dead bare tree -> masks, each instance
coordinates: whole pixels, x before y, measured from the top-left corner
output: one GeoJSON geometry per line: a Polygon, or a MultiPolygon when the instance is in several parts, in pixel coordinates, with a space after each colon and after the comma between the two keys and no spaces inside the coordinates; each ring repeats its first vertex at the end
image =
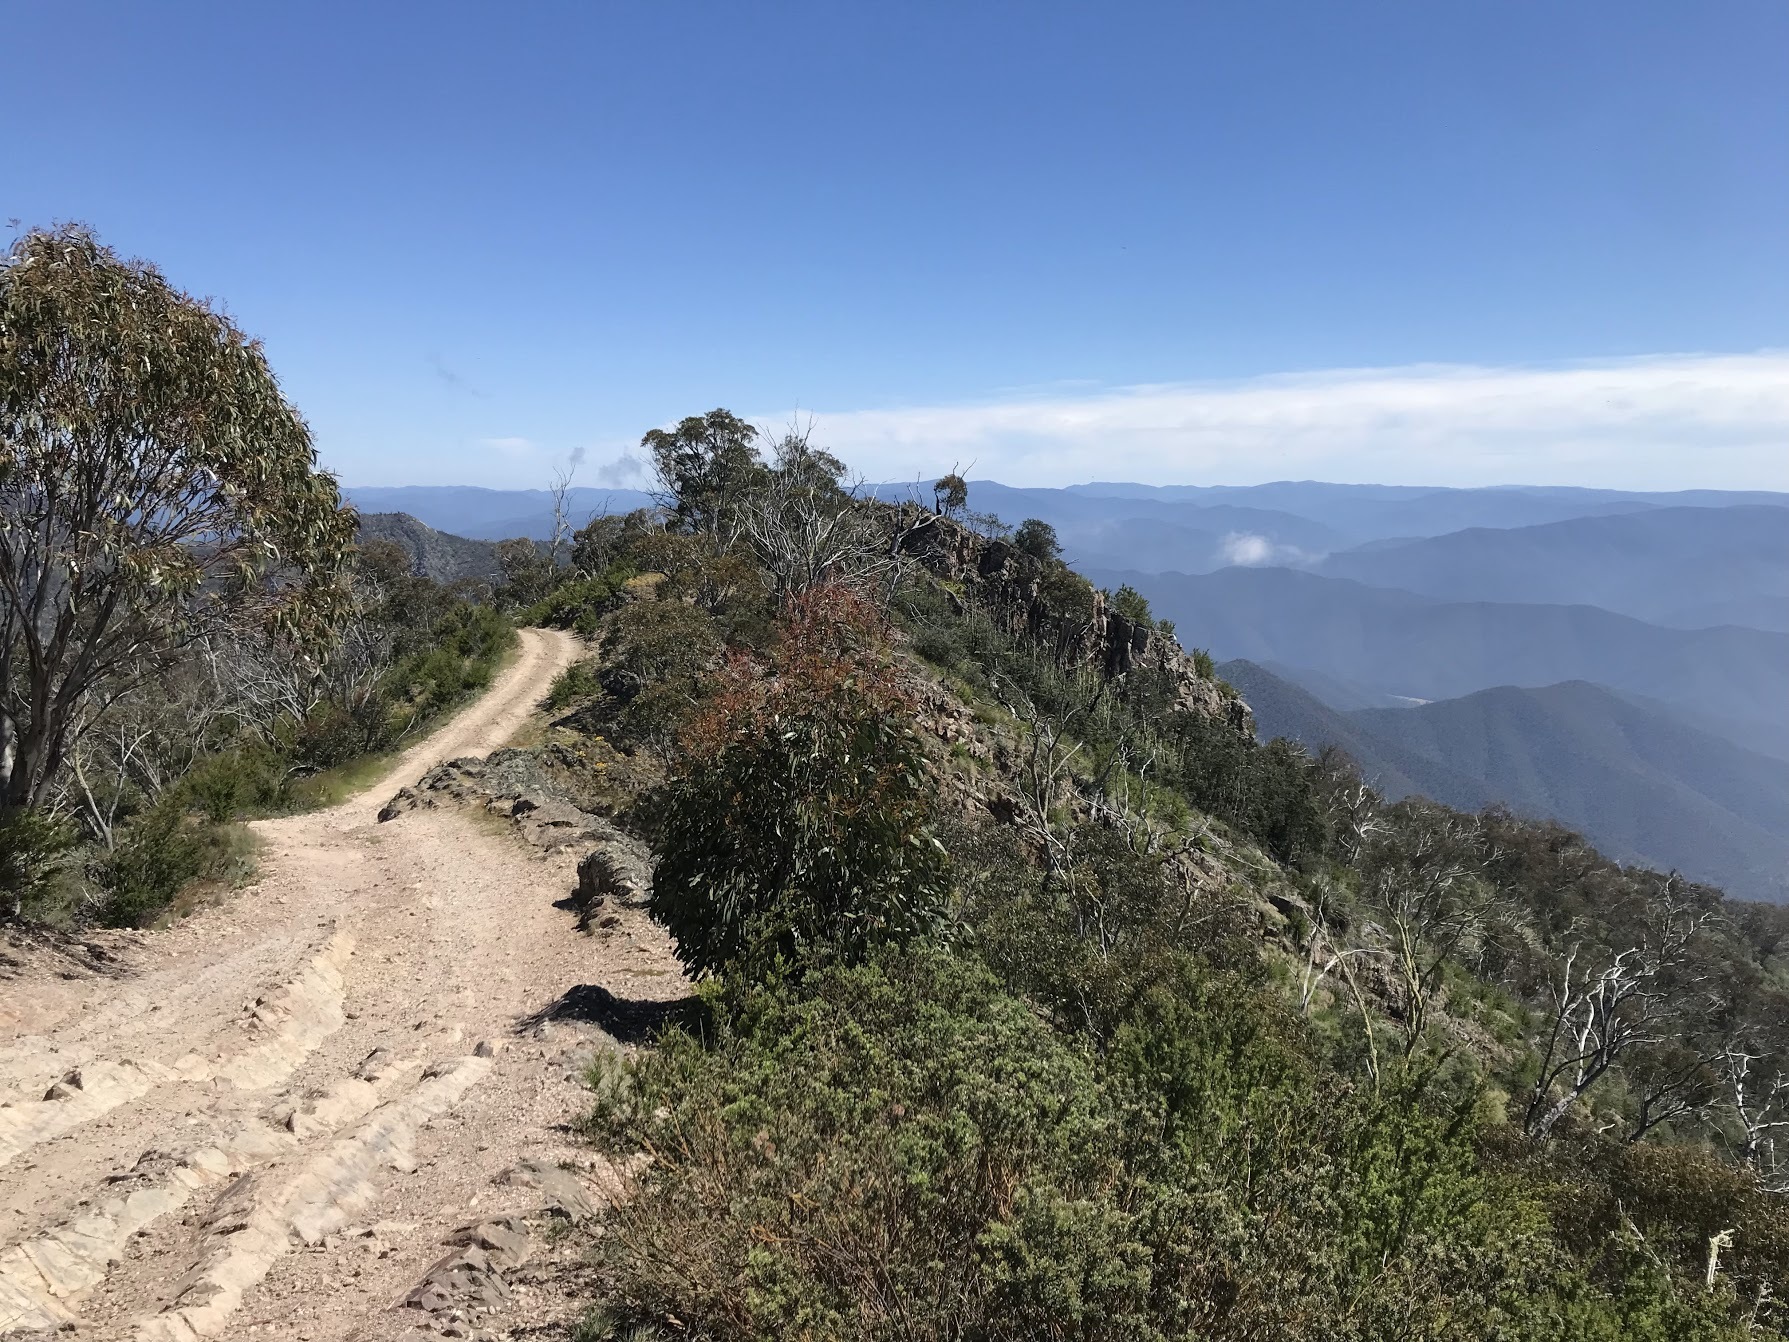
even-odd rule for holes
{"type": "Polygon", "coordinates": [[[1673,997],[1687,986],[1678,980],[1693,938],[1708,914],[1682,897],[1676,878],[1669,879],[1660,894],[1659,906],[1642,944],[1617,951],[1598,963],[1581,943],[1567,951],[1552,989],[1551,1025],[1542,1049],[1541,1066],[1525,1113],[1524,1130],[1535,1140],[1547,1140],[1559,1120],[1625,1056],[1638,1047],[1663,1042],[1673,997]]]}
{"type": "Polygon", "coordinates": [[[791,424],[774,446],[772,468],[739,497],[738,532],[770,579],[779,605],[795,594],[835,581],[865,593],[894,586],[886,580],[905,566],[905,556],[898,540],[891,545],[888,528],[860,479],[847,482],[844,463],[811,442],[812,422],[791,424]]]}
{"type": "Polygon", "coordinates": [[[1737,1041],[1722,1056],[1721,1065],[1731,1107],[1741,1133],[1738,1155],[1753,1172],[1762,1187],[1773,1193],[1789,1193],[1789,1162],[1778,1152],[1777,1137],[1785,1129],[1789,1129],[1789,1077],[1778,1054],[1751,1051],[1759,1044],[1755,1037],[1737,1041]]]}
{"type": "Polygon", "coordinates": [[[1025,728],[1025,746],[1016,770],[1020,829],[1044,858],[1046,882],[1059,878],[1073,882],[1072,832],[1055,817],[1072,778],[1072,766],[1084,749],[1070,734],[1073,724],[1091,713],[1104,693],[1103,684],[1057,719],[1041,712],[1029,695],[1004,677],[993,676],[990,684],[997,698],[1025,728]]]}
{"type": "Polygon", "coordinates": [[[1331,973],[1340,970],[1349,959],[1382,954],[1381,948],[1366,946],[1346,946],[1334,933],[1332,926],[1332,906],[1334,891],[1325,880],[1306,902],[1308,921],[1305,937],[1304,960],[1300,974],[1300,1009],[1302,1014],[1308,1015],[1316,994],[1331,973]]]}
{"type": "Polygon", "coordinates": [[[546,556],[550,572],[557,575],[563,555],[569,553],[574,533],[569,504],[569,496],[575,474],[575,466],[567,466],[556,469],[549,491],[552,500],[550,532],[546,556]]]}
{"type": "Polygon", "coordinates": [[[1412,1056],[1425,1038],[1434,1001],[1443,983],[1447,963],[1457,960],[1485,931],[1494,893],[1481,877],[1496,855],[1481,844],[1472,819],[1433,807],[1408,807],[1394,842],[1369,845],[1363,857],[1363,893],[1382,918],[1389,958],[1400,988],[1405,1057],[1412,1056]]]}
{"type": "Polygon", "coordinates": [[[1321,794],[1324,816],[1343,860],[1350,865],[1357,863],[1368,846],[1390,829],[1379,795],[1363,778],[1354,762],[1338,747],[1326,744],[1316,758],[1316,774],[1323,784],[1321,794]]]}

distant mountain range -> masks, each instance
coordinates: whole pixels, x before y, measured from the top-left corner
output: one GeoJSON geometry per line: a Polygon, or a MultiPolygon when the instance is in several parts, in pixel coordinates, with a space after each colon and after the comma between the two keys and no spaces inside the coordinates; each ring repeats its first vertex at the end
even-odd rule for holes
{"type": "MultiPolygon", "coordinates": [[[[1536,487],[1455,489],[1297,482],[1212,487],[1093,484],[1063,488],[1019,488],[979,479],[970,485],[970,507],[1014,522],[1035,515],[1064,531],[1147,518],[1201,535],[1257,534],[1318,556],[1379,540],[1430,537],[1474,527],[1519,528],[1582,517],[1643,512],[1660,508],[1728,508],[1745,505],[1789,507],[1789,494],[1733,491],[1654,493],[1536,487]]],[[[438,529],[489,539],[538,534],[551,512],[551,497],[545,489],[490,489],[462,486],[350,487],[344,492],[365,511],[402,511],[438,529]],[[503,531],[513,524],[536,530],[503,531]]],[[[574,516],[645,506],[650,497],[638,490],[577,487],[570,492],[574,516]]],[[[1160,563],[1146,563],[1135,553],[1119,566],[1154,571],[1196,571],[1188,556],[1164,553],[1160,563]]],[[[901,497],[926,487],[908,482],[874,487],[882,497],[901,497]]]]}
{"type": "MultiPolygon", "coordinates": [[[[1665,493],[1531,486],[1463,489],[1283,481],[1251,486],[1151,486],[1132,484],[1094,484],[1071,487],[1060,492],[1107,498],[1169,502],[1196,507],[1225,503],[1287,513],[1320,523],[1359,544],[1378,539],[1428,537],[1475,527],[1519,528],[1576,518],[1680,507],[1723,508],[1746,505],[1789,506],[1789,494],[1755,491],[1694,490],[1665,493]]],[[[971,489],[971,506],[980,507],[976,484],[971,489]]]]}
{"type": "MultiPolygon", "coordinates": [[[[498,490],[466,486],[403,486],[399,487],[349,487],[343,491],[348,501],[364,513],[403,513],[437,530],[470,539],[495,540],[514,538],[549,539],[552,533],[553,499],[548,490],[498,490]]],[[[592,515],[607,512],[625,512],[651,504],[651,497],[637,490],[582,488],[570,489],[566,503],[576,526],[592,515]]]]}
{"type": "Polygon", "coordinates": [[[1725,508],[1689,507],[1573,519],[1513,529],[1474,528],[1427,539],[1377,543],[1327,556],[1318,569],[1324,574],[1451,600],[1592,605],[1665,625],[1691,628],[1726,623],[1789,632],[1789,507],[1745,505],[1725,508]]]}
{"type": "Polygon", "coordinates": [[[1526,814],[1553,818],[1587,835],[1600,849],[1620,860],[1676,869],[1743,898],[1789,899],[1789,763],[1757,754],[1582,681],[1535,688],[1497,687],[1413,708],[1334,710],[1300,687],[1251,662],[1232,660],[1218,669],[1250,702],[1262,737],[1285,736],[1315,750],[1332,743],[1349,752],[1374,784],[1390,796],[1424,795],[1463,809],[1477,809],[1495,800],[1526,814]]]}
{"type": "Polygon", "coordinates": [[[1208,647],[1219,660],[1237,658],[1309,667],[1383,692],[1422,699],[1450,698],[1497,685],[1537,687],[1582,679],[1686,710],[1781,727],[1789,724],[1789,633],[1736,628],[1669,629],[1590,606],[1446,601],[1282,568],[1231,569],[1203,575],[1090,572],[1092,580],[1110,588],[1128,582],[1150,599],[1157,613],[1173,619],[1188,641],[1208,647]]]}

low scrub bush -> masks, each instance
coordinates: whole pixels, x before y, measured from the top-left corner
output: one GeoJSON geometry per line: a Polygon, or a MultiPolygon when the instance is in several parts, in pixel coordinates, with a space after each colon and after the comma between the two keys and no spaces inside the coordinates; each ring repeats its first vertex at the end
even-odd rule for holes
{"type": "Polygon", "coordinates": [[[62,901],[56,897],[63,873],[63,859],[76,842],[76,834],[66,822],[38,811],[10,810],[0,814],[0,914],[41,918],[62,912],[62,901]]]}
{"type": "Polygon", "coordinates": [[[1361,1342],[1372,1340],[1732,1339],[1744,1336],[1744,1312],[1726,1288],[1711,1293],[1614,1235],[1595,1272],[1574,1264],[1528,1182],[1481,1170],[1468,1105],[1435,1105],[1417,1080],[1373,1096],[1321,1067],[1284,1011],[1225,977],[1189,974],[1144,994],[1103,1053],[1052,1030],[973,959],[934,947],[881,950],[862,965],[821,967],[799,984],[716,992],[705,1029],[661,1035],[657,1051],[598,1071],[590,1135],[613,1151],[653,1153],[638,1196],[616,1208],[595,1250],[604,1305],[584,1336],[859,1342],[1013,1342],[1038,1338],[1101,1342],[1165,1342],[1171,1338],[1361,1342]]]}
{"type": "MultiPolygon", "coordinates": [[[[606,1100],[593,1121],[593,1132],[614,1148],[666,1153],[641,1199],[622,1209],[598,1246],[619,1323],[679,1318],[695,1337],[737,1339],[974,1336],[962,1325],[1025,1306],[1032,1233],[1021,1227],[1025,1207],[1048,1223],[1112,1181],[1111,1134],[1096,1107],[1091,1060],[1059,1042],[983,970],[937,951],[886,954],[869,966],[821,970],[803,992],[748,992],[708,1047],[682,1031],[662,1036],[659,1049],[598,1082],[606,1100]],[[991,1252],[1005,1264],[990,1272],[991,1252]]],[[[1098,1293],[1124,1290],[1124,1273],[1098,1293]]]]}
{"type": "Polygon", "coordinates": [[[89,864],[89,876],[101,897],[98,920],[109,926],[147,926],[154,921],[189,883],[203,879],[236,884],[252,870],[252,844],[245,829],[234,824],[216,824],[188,812],[177,797],[170,795],[135,818],[125,829],[116,847],[89,864]]]}
{"type": "Polygon", "coordinates": [[[603,692],[597,661],[587,658],[574,663],[556,676],[544,701],[546,707],[551,711],[557,711],[600,696],[603,692]]]}
{"type": "Polygon", "coordinates": [[[205,817],[213,823],[222,823],[244,814],[258,814],[277,808],[285,800],[289,765],[269,743],[249,741],[236,748],[200,759],[181,780],[180,790],[205,817]]]}
{"type": "Polygon", "coordinates": [[[659,857],[652,911],[672,932],[680,959],[697,973],[736,969],[757,975],[799,965],[820,953],[854,959],[876,944],[938,930],[948,914],[947,862],[930,828],[931,797],[923,746],[912,729],[913,702],[901,689],[882,642],[886,633],[869,603],[842,588],[820,588],[794,598],[778,626],[769,664],[737,653],[717,678],[716,687],[682,732],[675,772],[655,804],[659,857]]]}
{"type": "Polygon", "coordinates": [[[631,569],[618,568],[594,577],[574,579],[559,586],[543,598],[516,614],[517,624],[569,629],[587,638],[595,636],[604,616],[616,609],[626,600],[625,582],[634,575],[631,569]]]}

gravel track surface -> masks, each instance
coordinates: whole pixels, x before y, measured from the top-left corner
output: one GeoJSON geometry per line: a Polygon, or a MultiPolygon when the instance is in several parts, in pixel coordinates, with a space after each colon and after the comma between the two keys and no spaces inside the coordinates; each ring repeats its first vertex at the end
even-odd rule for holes
{"type": "Polygon", "coordinates": [[[379,806],[438,761],[488,753],[527,725],[553,678],[582,652],[570,635],[528,629],[516,658],[484,696],[411,751],[375,786],[329,810],[255,824],[263,846],[257,883],[163,931],[100,938],[101,973],[46,951],[0,982],[0,1337],[58,1330],[84,1338],[278,1337],[314,1342],[430,1337],[556,1337],[579,1309],[572,1238],[543,1233],[541,1179],[515,1171],[568,1168],[597,1206],[619,1183],[567,1129],[587,1103],[577,1077],[594,1052],[615,1046],[598,1024],[549,1010],[558,1000],[612,1000],[573,989],[596,984],[626,1004],[677,999],[686,989],[664,935],[633,910],[595,936],[580,934],[564,899],[575,884],[576,852],[541,857],[490,816],[466,809],[416,810],[380,825],[379,806]],[[404,1303],[472,1225],[531,1217],[530,1263],[465,1308],[404,1303]]]}

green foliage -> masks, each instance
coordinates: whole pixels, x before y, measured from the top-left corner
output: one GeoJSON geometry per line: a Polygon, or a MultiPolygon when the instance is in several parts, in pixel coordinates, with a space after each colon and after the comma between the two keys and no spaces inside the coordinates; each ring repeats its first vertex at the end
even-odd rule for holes
{"type": "Polygon", "coordinates": [[[1088,580],[1064,565],[1046,569],[1039,582],[1039,595],[1054,617],[1066,626],[1078,628],[1092,619],[1096,608],[1096,590],[1088,580]]]}
{"type": "Polygon", "coordinates": [[[495,595],[498,602],[507,608],[525,609],[545,599],[563,577],[537,543],[529,538],[511,538],[498,542],[494,550],[500,576],[495,595]]]}
{"type": "Polygon", "coordinates": [[[1124,584],[1113,594],[1112,607],[1115,612],[1133,625],[1148,628],[1153,627],[1153,618],[1148,599],[1128,584],[1124,584]]]}
{"type": "Polygon", "coordinates": [[[729,530],[740,495],[761,477],[764,468],[755,448],[756,429],[722,408],[700,416],[685,417],[671,430],[651,429],[640,443],[649,455],[679,528],[712,535],[729,530]]]}
{"type": "Polygon", "coordinates": [[[409,628],[393,650],[393,660],[376,673],[371,691],[345,699],[326,698],[280,734],[280,743],[298,774],[338,767],[354,759],[390,749],[441,714],[487,686],[504,654],[514,645],[514,627],[493,607],[456,603],[424,624],[409,628]]]}
{"type": "Polygon", "coordinates": [[[114,679],[165,667],[196,640],[246,619],[304,648],[326,646],[346,606],[344,575],[356,523],[330,475],[317,469],[308,429],[284,398],[259,346],[211,306],[175,290],[153,266],[120,258],[83,229],[73,226],[21,235],[0,262],[0,601],[0,622],[13,640],[33,625],[32,674],[12,647],[0,661],[0,715],[9,726],[0,778],[0,809],[36,808],[56,783],[95,689],[114,679]]]}
{"type": "Polygon", "coordinates": [[[663,529],[663,519],[652,509],[639,509],[623,515],[601,514],[591,517],[585,526],[574,533],[571,555],[571,569],[576,578],[598,578],[613,567],[640,536],[663,529]]]}
{"type": "Polygon", "coordinates": [[[1261,746],[1228,726],[1199,713],[1176,712],[1163,721],[1161,732],[1174,752],[1164,771],[1164,782],[1182,791],[1195,807],[1241,831],[1283,864],[1316,861],[1328,848],[1328,833],[1315,791],[1313,762],[1294,744],[1280,739],[1261,746]]]}
{"type": "Polygon", "coordinates": [[[1048,523],[1036,518],[1023,520],[1014,530],[1011,543],[1018,551],[1038,563],[1053,564],[1061,561],[1061,546],[1054,528],[1048,523]]]}
{"type": "Polygon", "coordinates": [[[654,803],[660,859],[654,884],[653,914],[670,929],[683,962],[697,972],[737,971],[760,976],[824,953],[853,959],[883,940],[900,940],[935,929],[943,921],[948,887],[944,854],[929,830],[930,798],[922,746],[910,727],[914,704],[899,690],[881,648],[879,623],[868,605],[841,588],[819,588],[796,596],[778,626],[776,647],[768,667],[736,654],[699,713],[684,730],[673,777],[654,803]]]}
{"type": "Polygon", "coordinates": [[[1217,677],[1216,666],[1211,654],[1207,649],[1199,648],[1194,650],[1192,655],[1196,673],[1201,679],[1214,681],[1217,677]]]}
{"type": "Polygon", "coordinates": [[[36,810],[0,811],[0,897],[11,917],[33,916],[52,891],[58,873],[59,861],[76,843],[76,835],[68,823],[36,810]]]}
{"type": "Polygon", "coordinates": [[[148,926],[190,882],[203,879],[234,883],[252,868],[252,844],[245,829],[230,825],[220,825],[190,815],[172,794],[134,819],[126,828],[116,848],[90,865],[90,878],[103,897],[98,919],[109,926],[148,926]]]}
{"type": "Polygon", "coordinates": [[[946,516],[951,516],[962,511],[967,506],[968,486],[962,476],[953,471],[945,475],[935,482],[933,489],[936,510],[946,516]]]}
{"type": "Polygon", "coordinates": [[[719,1023],[712,1048],[681,1032],[661,1037],[658,1050],[603,1081],[604,1101],[593,1123],[602,1139],[623,1151],[647,1145],[668,1155],[641,1199],[622,1210],[597,1248],[613,1288],[611,1302],[630,1322],[677,1316],[695,1337],[934,1338],[977,1335],[951,1329],[1025,1304],[1026,1254],[1044,1227],[1016,1223],[1015,1198],[1043,1221],[1096,1193],[1111,1175],[1110,1144],[1087,1057],[1055,1040],[1024,1008],[968,962],[929,951],[883,956],[867,967],[818,970],[802,992],[744,993],[719,1023]],[[999,1273],[988,1269],[990,1250],[1005,1262],[999,1273]]]}
{"type": "Polygon", "coordinates": [[[604,685],[621,703],[621,728],[634,740],[660,745],[668,744],[707,691],[703,679],[721,658],[723,643],[717,621],[697,606],[678,600],[644,600],[625,605],[612,619],[602,648],[605,659],[604,685]]]}
{"type": "Polygon", "coordinates": [[[1739,1339],[1741,1312],[1728,1291],[1706,1297],[1664,1262],[1638,1263],[1617,1234],[1596,1238],[1604,1258],[1579,1268],[1524,1181],[1482,1171],[1465,1109],[1430,1104],[1419,1084],[1370,1097],[1325,1072],[1282,1009],[1247,984],[1185,971],[1141,995],[1103,1054],[1051,1030],[972,960],[933,948],[879,953],[862,966],[819,968],[800,984],[711,995],[714,1012],[700,1035],[671,1031],[652,1052],[598,1069],[590,1135],[615,1152],[653,1151],[655,1161],[638,1197],[615,1209],[594,1249],[606,1312],[589,1335],[613,1337],[675,1317],[679,1335],[722,1341],[792,1337],[839,1339],[1259,1339],[1353,1342],[1390,1338],[1547,1340],[1563,1337],[1739,1339]]]}
{"type": "Polygon", "coordinates": [[[603,691],[597,661],[587,658],[574,663],[556,676],[544,701],[548,711],[557,711],[599,696],[603,691]]]}
{"type": "Polygon", "coordinates": [[[222,823],[244,814],[259,814],[282,804],[288,779],[288,762],[269,743],[252,740],[200,760],[183,778],[176,795],[182,795],[211,823],[222,823]]]}
{"type": "Polygon", "coordinates": [[[604,617],[623,603],[625,581],[635,575],[629,568],[615,568],[590,577],[572,578],[558,585],[534,603],[517,612],[516,621],[520,625],[571,629],[587,639],[596,636],[604,617]]]}
{"type": "MultiPolygon", "coordinates": [[[[1451,890],[1452,847],[1286,742],[1259,746],[1227,721],[1177,707],[1183,685],[1151,663],[1114,682],[1084,662],[1095,589],[1065,567],[1039,562],[1040,605],[979,610],[954,583],[908,583],[893,604],[914,650],[971,699],[969,719],[993,728],[970,756],[994,823],[940,822],[929,809],[938,781],[911,729],[917,704],[867,611],[797,606],[751,657],[739,651],[729,604],[754,587],[718,535],[689,528],[640,538],[627,561],[668,575],[658,587],[735,650],[719,669],[665,632],[690,615],[618,613],[603,688],[643,703],[658,689],[687,704],[670,782],[646,802],[661,853],[652,907],[704,984],[704,1015],[642,1056],[597,1069],[592,1135],[619,1153],[649,1152],[637,1197],[614,1210],[594,1249],[602,1302],[581,1337],[1133,1342],[1186,1338],[1315,1342],[1738,1338],[1781,1335],[1759,1292],[1789,1269],[1785,1221],[1745,1177],[1714,1161],[1624,1157],[1588,1127],[1544,1150],[1514,1137],[1501,1115],[1514,1079],[1496,1068],[1523,1051],[1546,947],[1567,934],[1632,945],[1658,892],[1506,817],[1475,819],[1460,935],[1426,924],[1412,932],[1420,990],[1454,1035],[1450,1058],[1429,1051],[1444,1031],[1410,1025],[1411,1050],[1369,1073],[1319,997],[1310,1020],[1291,1007],[1282,953],[1382,947],[1388,922],[1413,913],[1404,886],[1451,890]],[[1702,1288],[1710,1235],[1738,1227],[1713,1290],[1702,1288]],[[1511,890],[1495,928],[1480,936],[1478,899],[1511,890]],[[1260,907],[1262,891],[1311,896],[1280,918],[1260,907]],[[1050,753],[1041,781],[1024,773],[1040,741],[1050,753]]],[[[1369,1023],[1411,1004],[1383,950],[1358,961],[1369,1023]]],[[[1752,919],[1742,936],[1779,954],[1783,928],[1752,919]]],[[[1121,589],[1113,613],[1146,624],[1147,604],[1121,589]]]]}

